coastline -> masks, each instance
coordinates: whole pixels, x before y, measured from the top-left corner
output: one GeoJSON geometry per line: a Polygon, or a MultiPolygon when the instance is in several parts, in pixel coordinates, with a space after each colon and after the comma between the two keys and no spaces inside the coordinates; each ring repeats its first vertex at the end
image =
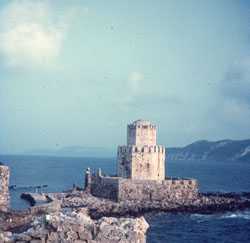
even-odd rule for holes
{"type": "MultiPolygon", "coordinates": [[[[43,195],[51,200],[46,203],[31,207],[27,210],[10,210],[7,212],[0,212],[0,238],[4,242],[16,242],[17,239],[26,242],[37,239],[41,240],[56,239],[68,240],[75,236],[74,240],[81,240],[80,233],[84,227],[85,230],[81,237],[86,237],[94,242],[103,242],[104,238],[108,242],[112,241],[117,242],[122,239],[126,242],[137,238],[139,242],[146,242],[146,232],[149,227],[143,216],[148,215],[153,215],[161,213],[184,214],[205,214],[210,215],[218,213],[222,213],[240,211],[250,209],[250,200],[243,199],[242,196],[249,197],[249,193],[245,193],[241,194],[235,193],[220,194],[216,193],[207,193],[205,194],[199,193],[196,199],[185,200],[143,201],[145,202],[127,201],[116,201],[95,197],[89,194],[85,190],[79,189],[60,193],[48,193],[43,195]],[[73,227],[70,234],[65,236],[68,227],[73,227]],[[118,229],[121,238],[119,238],[112,232],[117,232],[118,229]],[[51,211],[51,203],[55,203],[56,207],[51,211]],[[129,225],[130,230],[127,229],[124,225],[129,225]],[[62,231],[65,238],[61,238],[62,231]]],[[[32,196],[36,197],[36,193],[32,193],[32,196]]]]}
{"type": "Polygon", "coordinates": [[[122,201],[118,202],[107,199],[98,198],[88,194],[84,191],[78,191],[76,192],[72,192],[60,194],[54,194],[57,198],[62,200],[62,207],[72,208],[87,207],[91,218],[97,219],[103,216],[118,217],[138,217],[149,214],[155,214],[163,212],[168,213],[188,213],[211,214],[230,211],[234,212],[238,210],[242,211],[250,208],[250,201],[246,199],[242,199],[242,195],[234,193],[223,196],[223,194],[209,193],[203,194],[199,193],[197,199],[184,200],[180,200],[148,201],[139,202],[135,201],[122,201]]]}

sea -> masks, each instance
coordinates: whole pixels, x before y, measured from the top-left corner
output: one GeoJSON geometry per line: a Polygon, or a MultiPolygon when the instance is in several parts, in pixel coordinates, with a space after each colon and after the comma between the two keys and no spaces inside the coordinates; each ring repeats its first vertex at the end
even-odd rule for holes
{"type": "MultiPolygon", "coordinates": [[[[91,172],[97,172],[98,168],[102,168],[102,174],[116,174],[116,158],[93,158],[71,157],[28,156],[20,155],[0,155],[0,161],[10,167],[10,207],[13,209],[25,209],[30,206],[26,201],[20,198],[20,195],[25,192],[33,192],[36,190],[44,192],[60,192],[74,188],[72,183],[76,183],[80,187],[84,187],[85,171],[89,167],[91,172]]],[[[147,242],[157,243],[165,242],[169,243],[176,242],[250,242],[250,210],[224,213],[219,213],[211,215],[191,214],[179,214],[163,213],[156,215],[144,216],[149,224],[149,228],[147,232],[147,242]]],[[[166,161],[166,176],[177,177],[187,177],[194,178],[198,180],[200,192],[250,192],[250,162],[218,162],[204,161],[200,162],[192,161],[166,161]]]]}

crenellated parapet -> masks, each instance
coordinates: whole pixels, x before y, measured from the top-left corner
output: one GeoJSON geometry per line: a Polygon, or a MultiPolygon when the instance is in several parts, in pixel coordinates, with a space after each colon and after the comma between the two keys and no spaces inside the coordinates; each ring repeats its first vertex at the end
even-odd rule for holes
{"type": "Polygon", "coordinates": [[[142,146],[130,145],[126,146],[124,145],[120,145],[122,146],[118,146],[118,153],[130,153],[128,152],[135,153],[165,153],[165,147],[163,146],[142,146]]]}
{"type": "Polygon", "coordinates": [[[148,146],[155,146],[156,144],[156,126],[153,125],[149,122],[145,120],[138,120],[133,123],[128,125],[127,126],[127,145],[132,145],[143,146],[147,145],[148,146]]]}
{"type": "Polygon", "coordinates": [[[130,129],[139,128],[149,129],[147,128],[154,130],[156,130],[156,125],[153,125],[148,122],[144,120],[139,120],[131,124],[128,124],[128,128],[130,129]],[[142,124],[143,123],[145,124],[142,124]]]}
{"type": "Polygon", "coordinates": [[[155,180],[160,183],[165,177],[165,147],[156,145],[156,127],[149,122],[144,120],[138,120],[133,123],[127,126],[127,146],[119,146],[118,149],[117,159],[118,169],[117,173],[119,177],[125,178],[145,180],[155,180]]]}
{"type": "Polygon", "coordinates": [[[198,183],[196,180],[187,178],[173,178],[165,177],[165,147],[156,145],[156,127],[149,122],[144,120],[138,120],[127,126],[127,145],[118,146],[117,159],[117,175],[102,175],[100,169],[98,170],[97,174],[91,174],[89,168],[86,172],[85,181],[85,187],[86,191],[98,197],[116,200],[127,200],[146,201],[150,200],[160,201],[165,200],[169,201],[192,199],[197,198],[198,194],[198,183]]]}
{"type": "Polygon", "coordinates": [[[189,178],[173,178],[167,177],[160,183],[156,180],[146,180],[133,179],[133,180],[125,178],[117,177],[113,175],[101,175],[100,171],[95,174],[87,173],[86,175],[92,183],[85,185],[85,189],[90,191],[89,192],[93,195],[98,197],[111,199],[119,201],[122,200],[134,200],[140,202],[140,201],[151,200],[159,201],[166,200],[181,200],[192,199],[197,198],[198,194],[198,184],[197,180],[189,178]]]}
{"type": "Polygon", "coordinates": [[[198,185],[198,184],[197,180],[190,178],[164,178],[166,179],[162,181],[162,184],[165,185],[198,185]]]}

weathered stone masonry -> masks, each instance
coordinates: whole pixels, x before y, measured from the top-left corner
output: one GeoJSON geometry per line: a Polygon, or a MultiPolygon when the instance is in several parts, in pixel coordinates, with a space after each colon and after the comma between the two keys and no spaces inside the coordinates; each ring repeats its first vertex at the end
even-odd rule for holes
{"type": "Polygon", "coordinates": [[[156,145],[156,126],[152,126],[150,122],[143,120],[139,120],[127,126],[127,146],[118,146],[117,161],[117,176],[112,176],[108,175],[104,176],[101,175],[101,170],[99,169],[97,174],[91,174],[89,168],[87,169],[85,179],[85,188],[87,192],[98,197],[111,199],[119,201],[122,200],[131,200],[142,201],[149,200],[153,201],[170,200],[179,200],[192,199],[198,197],[198,185],[197,180],[185,178],[181,179],[177,178],[165,178],[165,147],[156,145]]]}
{"type": "Polygon", "coordinates": [[[118,169],[117,173],[118,177],[129,178],[138,180],[142,179],[143,180],[157,180],[160,182],[165,179],[165,147],[156,145],[156,126],[151,125],[151,123],[147,121],[143,120],[139,120],[127,126],[127,145],[119,146],[118,149],[117,159],[118,169]]]}
{"type": "Polygon", "coordinates": [[[159,201],[169,199],[167,200],[191,199],[196,197],[198,193],[198,185],[196,180],[192,179],[174,179],[170,178],[166,180],[162,180],[162,185],[155,181],[149,181],[133,180],[133,181],[126,179],[119,180],[119,187],[118,200],[134,200],[143,201],[148,200],[155,201],[159,201]]]}
{"type": "Polygon", "coordinates": [[[110,177],[104,177],[100,175],[93,174],[89,174],[85,176],[87,177],[90,183],[89,188],[90,188],[89,191],[92,195],[103,198],[113,199],[115,200],[119,200],[119,178],[115,177],[114,178],[110,177]]]}
{"type": "Polygon", "coordinates": [[[8,211],[9,207],[9,187],[8,189],[9,183],[9,168],[6,166],[0,164],[0,210],[3,211],[8,211]]]}
{"type": "Polygon", "coordinates": [[[191,199],[197,197],[198,193],[198,185],[197,180],[186,178],[181,179],[173,178],[168,178],[162,181],[162,184],[156,181],[150,180],[134,180],[116,177],[111,177],[88,173],[86,177],[90,183],[88,187],[91,194],[98,197],[112,199],[117,201],[124,200],[130,200],[141,201],[150,200],[154,201],[184,199],[191,199]]]}

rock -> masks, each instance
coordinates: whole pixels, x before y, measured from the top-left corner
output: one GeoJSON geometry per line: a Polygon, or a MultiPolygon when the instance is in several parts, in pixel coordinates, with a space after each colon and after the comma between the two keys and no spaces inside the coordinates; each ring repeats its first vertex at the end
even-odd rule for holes
{"type": "Polygon", "coordinates": [[[37,228],[32,229],[28,231],[29,234],[32,238],[36,239],[40,239],[40,240],[45,238],[47,236],[48,232],[47,230],[40,228],[38,227],[41,225],[37,226],[37,228]]]}
{"type": "Polygon", "coordinates": [[[92,221],[90,217],[84,214],[80,213],[79,212],[76,216],[76,222],[80,224],[90,224],[92,221]]]}
{"type": "Polygon", "coordinates": [[[4,233],[0,233],[0,242],[7,242],[10,238],[12,235],[12,233],[10,232],[2,232],[4,233]]]}
{"type": "Polygon", "coordinates": [[[46,215],[45,218],[46,221],[50,221],[51,219],[51,215],[46,215]]]}
{"type": "Polygon", "coordinates": [[[78,236],[77,232],[72,230],[68,230],[70,231],[66,231],[65,234],[64,239],[69,242],[73,242],[74,240],[79,239],[78,236]]]}
{"type": "Polygon", "coordinates": [[[30,204],[30,206],[34,206],[36,203],[35,199],[29,194],[23,193],[21,195],[21,199],[27,200],[30,204]]]}
{"type": "Polygon", "coordinates": [[[97,235],[98,231],[98,229],[96,225],[95,224],[91,225],[88,229],[92,234],[93,238],[97,235]]]}
{"type": "Polygon", "coordinates": [[[49,232],[47,236],[47,242],[51,242],[49,241],[54,242],[58,242],[59,240],[59,234],[56,232],[49,232]]]}
{"type": "Polygon", "coordinates": [[[44,238],[43,240],[31,240],[30,243],[45,243],[45,242],[44,238]]]}
{"type": "Polygon", "coordinates": [[[129,242],[145,242],[146,238],[145,233],[149,226],[146,221],[143,217],[135,219],[127,218],[119,218],[115,220],[112,218],[106,217],[104,217],[99,220],[98,221],[99,227],[99,231],[96,238],[97,241],[108,242],[122,242],[120,241],[129,242]],[[136,239],[136,241],[132,240],[136,239]]]}
{"type": "Polygon", "coordinates": [[[114,226],[105,224],[106,225],[101,225],[100,228],[99,235],[107,237],[111,232],[114,228],[114,226]]]}
{"type": "Polygon", "coordinates": [[[15,239],[21,241],[29,241],[33,238],[28,234],[22,233],[24,234],[19,234],[15,235],[15,239]]]}
{"type": "MultiPolygon", "coordinates": [[[[78,191],[75,195],[70,194],[66,199],[66,194],[61,194],[56,198],[62,198],[62,203],[69,206],[84,205],[84,208],[82,208],[70,211],[50,213],[43,217],[37,218],[33,215],[26,216],[28,212],[22,214],[18,213],[18,220],[14,217],[9,217],[10,213],[2,213],[3,217],[0,217],[0,229],[6,230],[10,227],[19,225],[18,232],[24,232],[26,229],[26,234],[30,236],[32,240],[44,240],[48,238],[48,242],[52,242],[56,240],[63,243],[66,238],[68,242],[80,241],[113,242],[145,242],[145,233],[148,227],[147,223],[143,217],[135,219],[126,218],[122,218],[124,216],[140,216],[144,214],[164,212],[179,213],[187,212],[192,213],[205,213],[222,212],[239,210],[243,210],[250,207],[250,202],[246,200],[241,199],[236,196],[233,198],[225,197],[222,195],[210,193],[209,195],[201,194],[195,199],[183,200],[170,198],[169,200],[164,200],[160,202],[156,201],[145,201],[141,202],[131,201],[123,201],[117,202],[106,199],[97,198],[78,191]],[[109,216],[115,216],[120,218],[113,218],[109,216]],[[21,223],[25,225],[20,227],[21,223]],[[31,219],[34,222],[30,223],[31,219]]],[[[14,238],[16,234],[10,237],[0,234],[0,240],[7,238],[14,238]]],[[[20,238],[19,241],[23,241],[24,238],[20,238]]]]}
{"type": "Polygon", "coordinates": [[[82,231],[84,232],[79,232],[78,234],[80,239],[83,240],[92,240],[92,235],[90,231],[82,231]]]}
{"type": "Polygon", "coordinates": [[[15,243],[16,241],[23,242],[31,242],[35,243],[40,242],[79,242],[90,242],[94,243],[107,242],[134,242],[131,240],[135,240],[138,242],[146,242],[146,238],[145,234],[148,227],[147,223],[143,217],[135,219],[129,218],[118,218],[104,217],[97,220],[93,220],[86,214],[86,210],[78,210],[78,212],[74,211],[61,212],[53,213],[46,215],[42,218],[37,218],[30,224],[30,228],[24,233],[11,235],[11,233],[0,234],[0,240],[4,239],[3,243],[5,240],[12,239],[15,243]]]}

